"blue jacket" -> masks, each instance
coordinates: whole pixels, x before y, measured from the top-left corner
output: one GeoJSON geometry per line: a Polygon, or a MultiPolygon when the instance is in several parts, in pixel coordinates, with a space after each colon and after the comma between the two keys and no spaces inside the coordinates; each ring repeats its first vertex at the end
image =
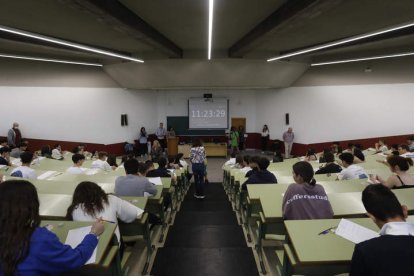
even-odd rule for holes
{"type": "MultiPolygon", "coordinates": [[[[68,245],[62,244],[54,233],[43,227],[38,227],[33,233],[31,239],[29,253],[25,260],[18,265],[18,276],[57,275],[62,272],[72,271],[84,265],[91,256],[98,243],[98,241],[95,235],[91,234],[86,235],[82,242],[74,250],[68,245]]],[[[0,268],[0,275],[4,274],[0,268]]]]}

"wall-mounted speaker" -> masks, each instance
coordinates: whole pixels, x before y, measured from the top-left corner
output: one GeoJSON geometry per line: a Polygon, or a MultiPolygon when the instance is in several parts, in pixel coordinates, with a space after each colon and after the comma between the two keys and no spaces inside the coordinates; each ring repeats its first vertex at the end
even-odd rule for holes
{"type": "Polygon", "coordinates": [[[127,114],[121,114],[121,126],[128,126],[128,121],[127,114]]]}
{"type": "Polygon", "coordinates": [[[285,116],[285,124],[288,125],[289,125],[289,113],[286,113],[285,116]]]}
{"type": "Polygon", "coordinates": [[[203,97],[207,99],[208,99],[212,98],[212,94],[210,93],[206,93],[208,94],[203,94],[203,97]]]}

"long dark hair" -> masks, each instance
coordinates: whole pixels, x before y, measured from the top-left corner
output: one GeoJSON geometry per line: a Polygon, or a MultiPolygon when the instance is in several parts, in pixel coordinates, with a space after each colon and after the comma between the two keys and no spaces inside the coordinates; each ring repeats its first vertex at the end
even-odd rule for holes
{"type": "Polygon", "coordinates": [[[82,206],[85,213],[93,217],[98,213],[104,210],[104,203],[109,204],[107,195],[100,186],[93,182],[86,181],[79,183],[74,192],[72,203],[67,210],[66,218],[73,220],[72,214],[75,208],[82,206]]]}
{"type": "Polygon", "coordinates": [[[0,267],[5,276],[15,275],[18,264],[22,262],[27,256],[29,252],[31,236],[36,228],[40,225],[39,206],[39,200],[35,186],[26,180],[9,180],[0,184],[0,242],[1,246],[0,255],[0,267]]]}
{"type": "Polygon", "coordinates": [[[296,175],[300,175],[303,179],[306,182],[313,186],[316,184],[316,180],[313,178],[314,174],[314,171],[312,167],[308,162],[304,161],[302,161],[295,163],[293,166],[293,171],[296,175]]]}

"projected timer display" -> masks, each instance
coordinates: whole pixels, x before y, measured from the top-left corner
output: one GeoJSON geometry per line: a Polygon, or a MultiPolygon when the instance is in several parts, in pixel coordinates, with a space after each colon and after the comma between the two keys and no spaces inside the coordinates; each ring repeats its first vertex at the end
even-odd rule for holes
{"type": "Polygon", "coordinates": [[[189,98],[189,129],[228,129],[228,100],[225,98],[213,98],[209,99],[199,98],[189,98]]]}

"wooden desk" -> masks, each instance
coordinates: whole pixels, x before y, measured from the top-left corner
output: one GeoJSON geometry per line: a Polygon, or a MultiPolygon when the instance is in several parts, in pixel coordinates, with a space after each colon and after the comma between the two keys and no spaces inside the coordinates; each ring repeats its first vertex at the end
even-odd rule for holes
{"type": "MultiPolygon", "coordinates": [[[[225,143],[204,143],[203,145],[205,149],[207,158],[208,157],[227,157],[227,144],[225,143]]],[[[191,144],[185,144],[183,145],[178,145],[178,152],[183,154],[185,158],[188,158],[190,155],[191,144]]]]}

